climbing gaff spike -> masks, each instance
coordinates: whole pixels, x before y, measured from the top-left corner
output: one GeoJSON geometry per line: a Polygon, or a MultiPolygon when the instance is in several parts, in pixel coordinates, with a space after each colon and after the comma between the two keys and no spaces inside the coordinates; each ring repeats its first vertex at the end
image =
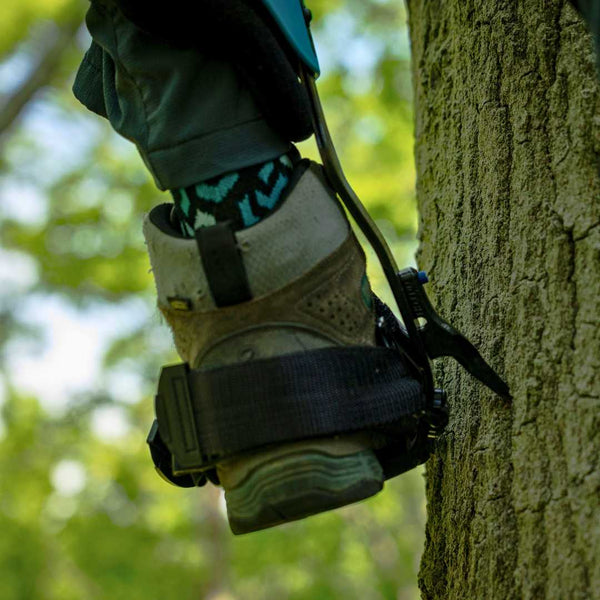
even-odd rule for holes
{"type": "Polygon", "coordinates": [[[428,281],[423,272],[418,272],[412,268],[407,268],[399,273],[399,277],[405,289],[405,295],[410,301],[410,311],[415,322],[420,318],[425,320],[425,324],[418,328],[418,333],[423,341],[427,355],[431,359],[447,356],[451,356],[456,360],[472,375],[497,394],[507,400],[512,399],[508,386],[500,377],[487,363],[471,342],[462,334],[440,317],[431,304],[422,286],[428,281]]]}

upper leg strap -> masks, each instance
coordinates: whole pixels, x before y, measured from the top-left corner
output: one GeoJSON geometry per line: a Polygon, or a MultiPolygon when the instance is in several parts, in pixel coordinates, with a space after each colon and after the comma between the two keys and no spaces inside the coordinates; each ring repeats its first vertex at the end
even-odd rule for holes
{"type": "Polygon", "coordinates": [[[209,467],[226,458],[272,444],[366,430],[383,429],[425,409],[425,400],[420,384],[409,376],[399,354],[391,349],[370,347],[337,347],[260,360],[209,370],[192,370],[185,364],[163,368],[156,398],[156,413],[161,436],[174,457],[174,473],[185,473],[209,467]]]}

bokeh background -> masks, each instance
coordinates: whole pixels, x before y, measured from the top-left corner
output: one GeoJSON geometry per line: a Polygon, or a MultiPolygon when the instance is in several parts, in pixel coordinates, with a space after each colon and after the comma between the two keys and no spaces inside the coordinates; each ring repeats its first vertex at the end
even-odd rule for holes
{"type": "MultiPolygon", "coordinates": [[[[0,13],[0,596],[2,600],[294,599],[417,599],[416,574],[423,543],[424,507],[422,471],[416,470],[387,483],[384,492],[366,502],[285,526],[236,538],[230,534],[219,489],[181,490],[165,484],[153,471],[144,440],[153,417],[152,400],[160,366],[177,361],[168,330],[159,317],[141,231],[142,214],[169,197],[155,189],[132,144],[116,136],[106,123],[80,106],[70,92],[76,68],[90,41],[82,20],[88,4],[83,0],[1,0],[0,13]]],[[[402,0],[314,0],[307,2],[315,16],[313,28],[323,72],[319,85],[329,123],[348,177],[391,242],[400,265],[412,264],[416,243],[409,42],[402,0]]],[[[372,253],[368,261],[375,290],[389,299],[372,253]]],[[[301,145],[303,155],[318,157],[311,142],[301,145]]]]}

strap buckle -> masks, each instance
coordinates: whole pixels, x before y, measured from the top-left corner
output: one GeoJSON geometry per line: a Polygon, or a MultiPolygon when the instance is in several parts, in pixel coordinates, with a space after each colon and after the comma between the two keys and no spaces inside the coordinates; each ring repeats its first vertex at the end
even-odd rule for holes
{"type": "Polygon", "coordinates": [[[196,417],[191,397],[188,376],[190,369],[187,362],[175,365],[162,367],[158,388],[158,392],[155,398],[155,411],[161,436],[173,456],[173,475],[180,475],[197,471],[207,465],[208,460],[202,450],[197,434],[196,417]]]}

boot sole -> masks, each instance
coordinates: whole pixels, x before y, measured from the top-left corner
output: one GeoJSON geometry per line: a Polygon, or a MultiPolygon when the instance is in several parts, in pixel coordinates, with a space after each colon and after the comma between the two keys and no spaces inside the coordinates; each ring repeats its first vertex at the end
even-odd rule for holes
{"type": "Polygon", "coordinates": [[[383,487],[384,475],[380,464],[371,450],[364,450],[347,456],[337,456],[317,451],[292,453],[277,457],[256,466],[239,484],[225,492],[230,529],[237,535],[260,530],[336,508],[365,499],[379,492],[383,487]]]}

